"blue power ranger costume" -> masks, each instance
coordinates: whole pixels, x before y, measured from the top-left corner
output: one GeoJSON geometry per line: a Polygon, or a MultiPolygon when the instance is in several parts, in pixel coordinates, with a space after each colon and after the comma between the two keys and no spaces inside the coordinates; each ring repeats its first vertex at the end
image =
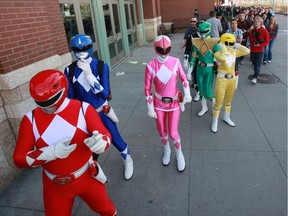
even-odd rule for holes
{"type": "Polygon", "coordinates": [[[95,108],[100,116],[103,123],[110,132],[112,136],[112,143],[121,154],[124,161],[125,168],[124,175],[125,179],[128,180],[133,176],[133,161],[131,157],[130,152],[126,143],[121,136],[118,130],[116,123],[118,120],[113,110],[109,105],[107,99],[110,93],[109,76],[109,66],[104,62],[101,78],[99,75],[98,66],[99,60],[92,58],[93,48],[93,43],[90,36],[82,34],[79,34],[71,38],[70,47],[73,53],[77,58],[77,64],[75,67],[71,78],[71,71],[69,74],[69,66],[65,68],[64,74],[67,78],[69,83],[68,94],[68,98],[76,99],[82,101],[89,103],[95,108]],[[109,111],[105,110],[108,106],[109,111]]]}

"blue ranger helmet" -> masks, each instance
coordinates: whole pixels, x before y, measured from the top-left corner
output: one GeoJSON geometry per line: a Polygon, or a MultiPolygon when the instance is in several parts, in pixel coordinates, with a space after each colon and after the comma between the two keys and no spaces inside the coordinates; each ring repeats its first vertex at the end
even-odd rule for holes
{"type": "Polygon", "coordinates": [[[73,53],[77,58],[78,59],[86,59],[92,56],[93,52],[93,42],[90,36],[83,34],[78,34],[70,39],[70,47],[73,52],[73,53]]]}

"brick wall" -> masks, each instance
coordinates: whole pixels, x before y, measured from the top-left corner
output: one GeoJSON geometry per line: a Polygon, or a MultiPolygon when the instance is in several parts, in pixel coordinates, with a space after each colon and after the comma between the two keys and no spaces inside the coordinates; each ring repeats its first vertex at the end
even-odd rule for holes
{"type": "Polygon", "coordinates": [[[21,171],[15,167],[13,160],[13,154],[18,133],[20,122],[25,113],[35,108],[35,104],[29,94],[29,80],[37,73],[42,70],[50,68],[62,70],[71,62],[71,55],[69,51],[61,12],[58,0],[0,0],[0,97],[0,177],[0,193],[21,171]]]}
{"type": "Polygon", "coordinates": [[[161,2],[161,10],[162,22],[174,22],[174,27],[178,28],[179,27],[188,27],[190,24],[190,20],[191,18],[194,14],[195,9],[198,9],[202,18],[207,18],[209,14],[209,11],[214,10],[214,1],[208,0],[189,0],[191,1],[183,0],[160,0],[161,2]]]}
{"type": "Polygon", "coordinates": [[[23,67],[41,60],[53,55],[60,54],[60,55],[68,52],[68,46],[66,40],[62,17],[60,12],[58,0],[2,0],[0,10],[0,75],[23,67]]]}
{"type": "Polygon", "coordinates": [[[143,3],[143,7],[144,19],[148,19],[155,18],[156,16],[156,5],[155,0],[143,0],[142,3],[143,3]]]}

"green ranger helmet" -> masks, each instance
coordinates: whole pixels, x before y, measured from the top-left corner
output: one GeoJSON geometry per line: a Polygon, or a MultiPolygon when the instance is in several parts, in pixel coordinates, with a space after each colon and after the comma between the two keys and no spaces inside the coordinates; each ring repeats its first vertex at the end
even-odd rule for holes
{"type": "Polygon", "coordinates": [[[201,38],[206,38],[211,35],[211,24],[207,22],[203,22],[199,24],[199,26],[198,30],[201,38]]]}

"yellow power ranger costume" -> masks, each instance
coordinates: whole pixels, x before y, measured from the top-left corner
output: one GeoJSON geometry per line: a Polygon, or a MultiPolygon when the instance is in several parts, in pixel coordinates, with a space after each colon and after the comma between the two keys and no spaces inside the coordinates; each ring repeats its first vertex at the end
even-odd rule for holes
{"type": "Polygon", "coordinates": [[[224,106],[224,115],[223,120],[229,125],[233,127],[235,126],[234,122],[230,120],[230,113],[231,105],[235,90],[237,86],[236,85],[235,66],[236,58],[242,56],[250,54],[250,50],[244,46],[236,43],[235,37],[232,34],[226,33],[221,36],[219,46],[220,44],[220,51],[214,53],[214,57],[218,63],[218,71],[216,79],[216,88],[215,86],[216,94],[216,101],[213,110],[213,119],[211,128],[212,132],[216,133],[218,128],[218,119],[219,115],[223,102],[225,97],[224,106]]]}

